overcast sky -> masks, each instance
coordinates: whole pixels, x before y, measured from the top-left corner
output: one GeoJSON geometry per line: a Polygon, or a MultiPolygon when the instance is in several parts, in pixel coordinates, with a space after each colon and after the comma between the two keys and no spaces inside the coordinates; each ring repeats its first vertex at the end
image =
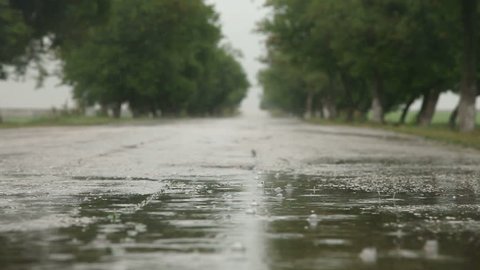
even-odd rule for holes
{"type": "Polygon", "coordinates": [[[207,2],[214,4],[217,11],[220,15],[220,21],[222,25],[222,29],[226,40],[231,43],[234,47],[242,51],[243,55],[241,62],[247,73],[252,87],[249,92],[248,96],[244,101],[242,105],[242,111],[245,113],[257,113],[259,109],[259,103],[261,90],[257,83],[256,76],[261,67],[261,63],[257,60],[264,52],[264,44],[261,35],[255,32],[257,22],[264,18],[268,11],[263,6],[265,0],[208,0],[207,2]]]}
{"type": "MultiPolygon", "coordinates": [[[[249,77],[252,87],[248,97],[244,102],[242,106],[242,111],[253,112],[258,108],[259,101],[260,89],[256,80],[256,75],[261,66],[258,59],[264,52],[264,46],[260,35],[254,32],[257,23],[269,12],[263,8],[262,9],[264,0],[207,0],[207,2],[215,5],[216,9],[220,15],[220,19],[225,37],[234,47],[242,51],[244,56],[241,61],[249,77]]],[[[23,82],[8,81],[6,82],[0,82],[0,108],[43,108],[60,107],[67,103],[69,107],[73,106],[73,102],[70,97],[70,89],[65,86],[60,86],[58,79],[52,78],[48,79],[42,89],[35,89],[35,80],[30,76],[23,82]]],[[[450,109],[456,105],[457,99],[453,94],[446,94],[441,97],[438,108],[443,109],[450,109]]],[[[419,108],[419,101],[415,107],[419,108]]],[[[478,103],[480,106],[480,99],[478,103]]]]}

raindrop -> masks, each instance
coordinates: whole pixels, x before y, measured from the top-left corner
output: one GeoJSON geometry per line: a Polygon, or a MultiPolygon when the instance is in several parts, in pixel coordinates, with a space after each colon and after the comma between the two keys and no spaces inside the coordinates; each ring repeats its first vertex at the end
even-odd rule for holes
{"type": "Polygon", "coordinates": [[[256,200],[254,200],[251,202],[251,206],[258,206],[258,202],[257,204],[256,200]]]}
{"type": "Polygon", "coordinates": [[[127,234],[129,237],[133,237],[137,236],[138,232],[134,230],[129,230],[128,232],[127,230],[127,234]]]}
{"type": "Polygon", "coordinates": [[[247,214],[252,215],[256,214],[256,209],[254,208],[249,208],[244,212],[247,214]]]}
{"type": "Polygon", "coordinates": [[[278,172],[274,175],[275,179],[279,179],[280,178],[280,174],[278,172]]]}
{"type": "Polygon", "coordinates": [[[438,257],[438,253],[439,245],[437,240],[427,240],[425,244],[423,249],[427,258],[434,258],[438,257]]]}
{"type": "Polygon", "coordinates": [[[372,264],[376,262],[377,260],[377,252],[376,248],[372,247],[366,247],[368,248],[364,248],[359,255],[359,258],[365,263],[372,264]]]}
{"type": "Polygon", "coordinates": [[[403,238],[406,234],[406,233],[399,229],[400,230],[398,230],[394,232],[390,234],[394,236],[397,238],[403,238]]]}
{"type": "Polygon", "coordinates": [[[292,195],[294,189],[292,185],[290,183],[286,186],[285,190],[288,196],[289,194],[289,196],[292,195]]]}
{"type": "Polygon", "coordinates": [[[283,191],[282,188],[278,187],[273,190],[277,193],[281,193],[283,191]]]}
{"type": "Polygon", "coordinates": [[[316,212],[312,210],[311,213],[307,219],[308,222],[310,227],[312,228],[317,227],[318,223],[319,222],[318,217],[315,213],[316,212]]]}
{"type": "Polygon", "coordinates": [[[246,248],[245,247],[241,242],[236,242],[232,244],[231,249],[232,251],[239,252],[244,252],[246,248]]]}
{"type": "Polygon", "coordinates": [[[126,237],[124,240],[124,243],[133,243],[136,241],[134,239],[130,237],[126,237]]]}

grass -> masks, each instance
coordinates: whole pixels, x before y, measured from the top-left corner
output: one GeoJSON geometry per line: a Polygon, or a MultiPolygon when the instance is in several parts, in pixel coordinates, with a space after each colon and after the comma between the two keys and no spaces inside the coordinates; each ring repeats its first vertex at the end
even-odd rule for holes
{"type": "Polygon", "coordinates": [[[430,127],[418,127],[410,125],[402,126],[394,127],[396,126],[386,126],[385,129],[403,133],[408,134],[420,136],[425,138],[443,142],[451,144],[455,144],[467,147],[471,147],[476,149],[480,149],[480,131],[478,128],[474,131],[469,133],[462,133],[450,129],[444,125],[435,125],[435,124],[430,127]]]}
{"type": "MultiPolygon", "coordinates": [[[[0,121],[0,129],[5,128],[43,127],[64,126],[84,126],[107,125],[120,125],[124,124],[135,125],[153,125],[179,119],[196,119],[187,116],[173,117],[170,116],[158,118],[144,117],[133,118],[128,116],[117,119],[111,117],[99,116],[64,115],[60,116],[47,116],[25,117],[12,117],[4,118],[2,123],[0,121]]],[[[217,116],[211,118],[221,118],[224,116],[217,116]]],[[[200,120],[202,117],[199,117],[200,120]]]]}
{"type": "MultiPolygon", "coordinates": [[[[451,112],[449,111],[442,111],[440,110],[435,113],[433,118],[432,120],[432,124],[435,125],[447,124],[448,123],[451,112]]],[[[400,117],[401,113],[401,111],[396,111],[394,112],[389,113],[385,116],[385,120],[390,123],[396,123],[400,117]]],[[[406,123],[410,124],[414,124],[418,112],[414,111],[408,113],[406,119],[406,123]]],[[[477,114],[476,121],[477,125],[480,125],[480,114],[477,114]]]]}
{"type": "Polygon", "coordinates": [[[116,119],[111,118],[107,117],[98,117],[76,116],[46,116],[44,117],[24,117],[8,118],[3,120],[0,124],[0,128],[9,128],[32,127],[55,126],[85,126],[100,125],[129,122],[134,120],[128,118],[116,119]]]}
{"type": "MultiPolygon", "coordinates": [[[[359,127],[373,128],[387,130],[407,134],[419,136],[425,138],[450,144],[461,145],[461,146],[474,148],[480,150],[480,130],[478,127],[475,131],[468,133],[463,133],[450,129],[448,125],[449,112],[439,111],[434,116],[431,127],[420,127],[413,125],[416,114],[416,112],[409,113],[407,117],[407,124],[400,126],[394,124],[398,119],[400,115],[400,112],[389,113],[386,117],[387,124],[383,125],[367,122],[356,122],[350,123],[340,120],[328,121],[330,120],[315,119],[309,121],[316,124],[333,125],[343,125],[359,127]]],[[[477,114],[477,125],[480,126],[480,118],[477,114]]]]}

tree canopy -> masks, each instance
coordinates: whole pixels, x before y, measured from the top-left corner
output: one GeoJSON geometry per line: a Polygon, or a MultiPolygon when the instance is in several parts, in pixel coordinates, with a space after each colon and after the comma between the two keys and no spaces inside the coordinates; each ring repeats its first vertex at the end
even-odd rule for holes
{"type": "Polygon", "coordinates": [[[82,43],[73,44],[61,53],[64,63],[64,80],[73,86],[75,98],[83,105],[99,104],[112,109],[118,117],[121,104],[127,103],[134,115],[179,115],[183,114],[196,115],[211,115],[234,110],[243,98],[249,85],[243,70],[233,55],[227,50],[220,46],[221,34],[217,19],[217,15],[212,8],[200,0],[184,1],[158,0],[147,0],[139,2],[127,0],[114,0],[112,4],[112,10],[107,23],[93,29],[82,43]]]}
{"type": "Polygon", "coordinates": [[[30,62],[38,60],[39,56],[52,49],[58,48],[67,41],[72,43],[78,41],[92,27],[105,19],[110,7],[110,0],[0,0],[0,79],[4,79],[8,76],[7,66],[12,66],[17,74],[22,74],[30,62]]]}
{"type": "MultiPolygon", "coordinates": [[[[416,98],[423,97],[423,105],[418,117],[419,124],[429,124],[439,95],[443,91],[458,89],[460,79],[465,72],[462,68],[461,62],[472,58],[472,50],[468,51],[462,43],[463,38],[474,39],[477,45],[480,40],[473,31],[479,23],[475,18],[465,23],[466,9],[478,14],[477,7],[471,5],[472,0],[462,0],[468,4],[445,1],[388,0],[384,1],[354,0],[337,1],[333,0],[268,0],[266,5],[273,10],[273,15],[260,23],[260,31],[266,34],[268,53],[266,58],[267,68],[258,75],[265,89],[263,105],[270,108],[275,108],[301,115],[313,115],[316,111],[329,118],[341,116],[351,120],[356,116],[364,118],[370,110],[372,121],[383,122],[385,113],[403,107],[407,110],[416,98]],[[469,4],[469,8],[461,7],[469,4]]],[[[470,103],[476,99],[471,94],[467,99],[470,103]]],[[[477,88],[470,83],[468,89],[477,88]]]]}
{"type": "Polygon", "coordinates": [[[145,0],[141,1],[119,0],[0,0],[0,79],[5,79],[12,70],[22,75],[32,62],[38,63],[41,72],[41,57],[47,53],[52,53],[62,61],[62,80],[73,87],[74,97],[81,108],[96,105],[111,110],[113,115],[119,117],[122,104],[127,104],[134,115],[215,115],[234,112],[245,95],[249,85],[245,73],[232,49],[223,43],[218,17],[213,8],[202,0],[181,1],[167,0],[145,0]]]}

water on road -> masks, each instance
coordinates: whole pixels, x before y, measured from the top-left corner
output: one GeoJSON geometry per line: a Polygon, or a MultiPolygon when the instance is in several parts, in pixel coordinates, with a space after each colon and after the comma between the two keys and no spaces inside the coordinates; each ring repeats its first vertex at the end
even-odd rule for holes
{"type": "Polygon", "coordinates": [[[311,126],[295,120],[239,118],[231,120],[211,120],[168,122],[153,125],[77,128],[43,128],[0,131],[0,269],[477,269],[480,265],[480,154],[476,151],[431,143],[417,138],[379,131],[338,127],[311,126]]]}

